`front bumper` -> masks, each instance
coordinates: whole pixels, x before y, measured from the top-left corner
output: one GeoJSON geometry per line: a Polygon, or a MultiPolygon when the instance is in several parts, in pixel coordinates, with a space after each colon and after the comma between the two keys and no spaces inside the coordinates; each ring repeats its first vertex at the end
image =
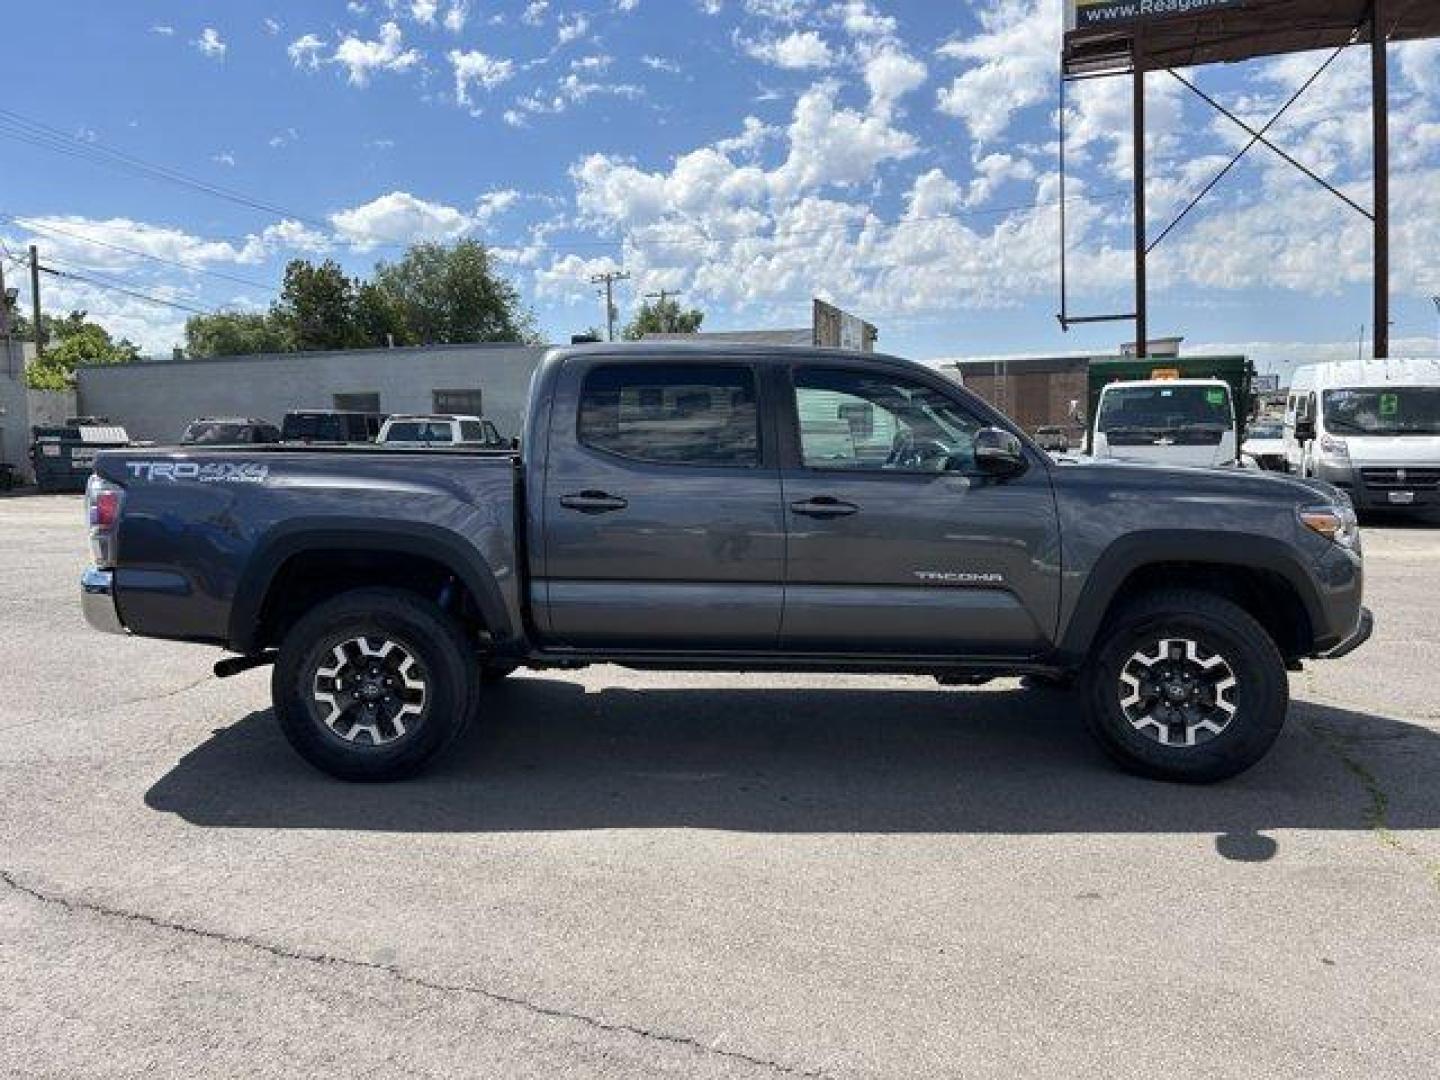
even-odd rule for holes
{"type": "MultiPolygon", "coordinates": [[[[1366,470],[1373,474],[1381,467],[1330,464],[1322,461],[1316,464],[1315,475],[1345,492],[1357,510],[1401,510],[1428,509],[1440,504],[1440,490],[1418,480],[1408,485],[1396,479],[1377,484],[1366,483],[1366,470]]],[[[1387,466],[1381,471],[1390,472],[1387,466]]]]}
{"type": "Polygon", "coordinates": [[[1374,620],[1372,612],[1367,608],[1362,607],[1358,626],[1353,634],[1338,646],[1322,655],[1320,659],[1338,659],[1346,656],[1358,649],[1368,641],[1373,634],[1374,620]]]}
{"type": "Polygon", "coordinates": [[[119,617],[115,602],[112,571],[92,568],[85,571],[81,579],[81,603],[84,616],[87,622],[93,629],[108,633],[125,634],[126,630],[119,617]]]}

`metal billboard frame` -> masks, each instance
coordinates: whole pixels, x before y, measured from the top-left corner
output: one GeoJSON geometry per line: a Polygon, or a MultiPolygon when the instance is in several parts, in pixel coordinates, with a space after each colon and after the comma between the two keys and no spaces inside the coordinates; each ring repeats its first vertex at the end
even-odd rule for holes
{"type": "Polygon", "coordinates": [[[1374,235],[1374,356],[1385,359],[1390,354],[1390,236],[1388,42],[1440,37],[1440,5],[1430,0],[1216,0],[1212,3],[1169,3],[1153,0],[1071,0],[1061,67],[1059,153],[1060,195],[1060,323],[1063,331],[1082,324],[1135,321],[1138,355],[1148,356],[1148,258],[1257,144],[1265,147],[1372,222],[1374,235]],[[1066,87],[1074,81],[1127,75],[1132,80],[1135,311],[1129,313],[1072,315],[1069,302],[1066,202],[1066,87]],[[1374,205],[1366,210],[1328,180],[1273,143],[1266,134],[1347,48],[1366,43],[1370,44],[1373,139],[1374,205]],[[1152,241],[1148,239],[1145,186],[1145,74],[1163,70],[1250,136],[1249,141],[1152,241]],[[1265,125],[1256,130],[1175,69],[1325,48],[1331,54],[1265,125]],[[1075,13],[1083,7],[1121,13],[1080,25],[1075,13]],[[1124,12],[1157,9],[1161,12],[1124,18],[1124,12]]]}

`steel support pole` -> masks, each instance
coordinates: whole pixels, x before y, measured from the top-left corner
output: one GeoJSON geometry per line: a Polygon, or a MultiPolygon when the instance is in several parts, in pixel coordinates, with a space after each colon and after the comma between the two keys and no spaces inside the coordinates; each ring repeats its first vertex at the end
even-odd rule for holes
{"type": "Polygon", "coordinates": [[[1385,16],[1386,0],[1372,0],[1371,13],[1372,93],[1372,116],[1374,127],[1374,326],[1373,334],[1376,358],[1383,359],[1390,357],[1390,210],[1389,155],[1388,65],[1385,16]]]}
{"type": "Polygon", "coordinates": [[[1145,177],[1145,111],[1144,72],[1139,64],[1135,64],[1133,74],[1133,144],[1135,255],[1136,355],[1141,358],[1148,357],[1147,244],[1145,177]]]}

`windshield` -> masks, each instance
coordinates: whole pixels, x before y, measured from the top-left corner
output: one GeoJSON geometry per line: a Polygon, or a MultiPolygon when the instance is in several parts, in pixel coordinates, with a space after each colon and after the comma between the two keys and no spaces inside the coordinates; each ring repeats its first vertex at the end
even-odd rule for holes
{"type": "Polygon", "coordinates": [[[385,438],[387,442],[451,442],[451,428],[449,422],[403,421],[391,423],[385,438]]]}
{"type": "Polygon", "coordinates": [[[1335,435],[1440,435],[1440,387],[1396,387],[1387,389],[1350,389],[1326,391],[1323,396],[1325,427],[1335,435]]]}
{"type": "Polygon", "coordinates": [[[246,429],[243,424],[215,422],[199,422],[190,424],[181,441],[186,444],[221,444],[238,442],[246,429]]]}
{"type": "Polygon", "coordinates": [[[1233,424],[1229,390],[1223,386],[1198,386],[1194,385],[1125,387],[1112,385],[1104,391],[1097,421],[1097,430],[1107,435],[1112,443],[1126,436],[1152,440],[1157,437],[1172,437],[1179,441],[1203,440],[1216,442],[1233,424]]]}

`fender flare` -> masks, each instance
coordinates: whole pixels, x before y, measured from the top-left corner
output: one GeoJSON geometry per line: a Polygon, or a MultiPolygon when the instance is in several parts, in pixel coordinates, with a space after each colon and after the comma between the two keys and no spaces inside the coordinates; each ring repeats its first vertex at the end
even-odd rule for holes
{"type": "Polygon", "coordinates": [[[1254,535],[1182,530],[1150,530],[1121,537],[1105,549],[1088,575],[1061,636],[1061,654],[1077,662],[1087,656],[1111,604],[1131,575],[1150,566],[1171,563],[1186,563],[1241,570],[1264,570],[1276,574],[1294,589],[1309,619],[1312,630],[1326,625],[1320,588],[1290,545],[1274,538],[1254,535]]]}
{"type": "Polygon", "coordinates": [[[230,649],[246,655],[255,651],[261,613],[279,571],[289,559],[309,551],[328,550],[367,552],[387,552],[424,557],[444,566],[472,593],[491,634],[498,640],[508,639],[514,631],[495,575],[480,553],[465,538],[447,529],[423,523],[378,521],[368,518],[330,517],[289,520],[269,531],[260,540],[237,585],[226,635],[230,649]]]}

